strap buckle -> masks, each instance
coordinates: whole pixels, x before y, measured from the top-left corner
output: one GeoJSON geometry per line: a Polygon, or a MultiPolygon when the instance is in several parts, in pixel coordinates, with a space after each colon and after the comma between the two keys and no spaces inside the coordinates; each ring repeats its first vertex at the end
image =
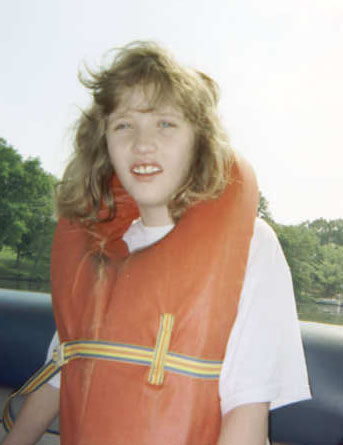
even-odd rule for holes
{"type": "Polygon", "coordinates": [[[64,349],[65,347],[65,343],[62,343],[54,349],[53,356],[53,360],[57,367],[62,367],[67,361],[65,358],[65,353],[64,349]]]}

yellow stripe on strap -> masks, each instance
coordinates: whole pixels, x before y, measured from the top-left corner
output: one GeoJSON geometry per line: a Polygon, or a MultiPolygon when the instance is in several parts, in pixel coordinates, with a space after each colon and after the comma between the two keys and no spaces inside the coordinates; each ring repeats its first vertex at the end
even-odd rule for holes
{"type": "Polygon", "coordinates": [[[164,371],[165,361],[166,355],[168,351],[170,340],[172,330],[174,321],[174,315],[166,313],[161,315],[160,320],[160,324],[158,336],[155,348],[154,355],[151,367],[148,378],[149,383],[153,385],[162,385],[164,378],[164,371]]]}

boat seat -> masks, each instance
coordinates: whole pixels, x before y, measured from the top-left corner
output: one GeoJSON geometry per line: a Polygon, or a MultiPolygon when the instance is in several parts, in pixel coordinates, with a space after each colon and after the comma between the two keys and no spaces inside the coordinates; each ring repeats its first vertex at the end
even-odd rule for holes
{"type": "MultiPolygon", "coordinates": [[[[298,403],[274,410],[270,414],[270,436],[273,441],[290,444],[311,445],[343,445],[343,327],[307,322],[301,322],[301,329],[313,398],[312,400],[298,403]]],[[[55,330],[50,296],[46,294],[0,290],[0,385],[13,388],[21,385],[44,363],[48,346],[55,330]]]]}

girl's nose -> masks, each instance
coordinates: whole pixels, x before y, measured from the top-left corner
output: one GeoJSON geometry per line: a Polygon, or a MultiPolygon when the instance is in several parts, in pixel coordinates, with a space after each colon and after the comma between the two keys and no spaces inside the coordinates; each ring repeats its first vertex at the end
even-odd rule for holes
{"type": "Polygon", "coordinates": [[[145,130],[139,130],[136,135],[136,137],[133,146],[133,151],[138,154],[152,153],[156,151],[156,146],[154,138],[152,132],[145,130]]]}

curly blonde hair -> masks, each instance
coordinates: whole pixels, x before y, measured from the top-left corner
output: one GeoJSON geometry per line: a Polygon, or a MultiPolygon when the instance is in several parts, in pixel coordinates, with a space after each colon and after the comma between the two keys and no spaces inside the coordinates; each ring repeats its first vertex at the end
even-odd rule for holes
{"type": "Polygon", "coordinates": [[[73,156],[66,169],[62,180],[57,189],[57,207],[59,215],[72,219],[77,218],[85,222],[97,222],[99,210],[105,201],[109,211],[107,220],[115,217],[115,205],[111,182],[114,171],[109,157],[105,135],[107,118],[118,106],[124,93],[130,88],[138,85],[144,88],[153,85],[152,107],[161,102],[171,100],[182,110],[185,117],[192,125],[195,136],[195,155],[188,177],[183,185],[176,191],[169,204],[169,211],[175,222],[189,206],[196,202],[217,197],[223,190],[229,178],[232,156],[227,135],[223,129],[217,114],[218,88],[214,80],[202,72],[181,66],[165,49],[152,42],[133,42],[122,48],[117,49],[113,60],[109,67],[103,68],[96,72],[87,69],[88,77],[78,75],[82,84],[92,92],[93,101],[89,109],[83,112],[77,124],[73,156]]]}

